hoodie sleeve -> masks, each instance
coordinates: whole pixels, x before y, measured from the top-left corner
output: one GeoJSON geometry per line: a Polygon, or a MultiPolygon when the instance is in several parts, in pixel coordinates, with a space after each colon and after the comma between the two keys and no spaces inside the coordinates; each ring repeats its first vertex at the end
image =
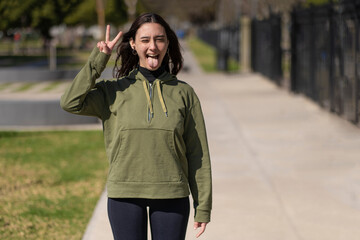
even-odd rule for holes
{"type": "Polygon", "coordinates": [[[100,118],[104,107],[104,97],[103,92],[101,87],[101,83],[95,85],[96,78],[99,78],[102,72],[105,68],[110,57],[111,56],[101,52],[95,47],[92,52],[87,62],[77,75],[71,84],[64,93],[61,97],[60,104],[63,109],[71,113],[82,115],[96,116],[100,118]]]}
{"type": "Polygon", "coordinates": [[[195,222],[210,222],[210,217],[212,206],[212,185],[211,168],[209,152],[206,131],[203,115],[199,101],[194,92],[195,103],[190,108],[185,120],[185,127],[184,138],[186,146],[186,154],[188,162],[189,178],[189,184],[194,202],[195,214],[195,222]]]}

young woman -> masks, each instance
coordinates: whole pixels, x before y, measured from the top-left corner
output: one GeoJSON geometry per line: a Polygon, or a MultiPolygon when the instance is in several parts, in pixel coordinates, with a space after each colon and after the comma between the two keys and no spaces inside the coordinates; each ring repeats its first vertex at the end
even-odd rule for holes
{"type": "Polygon", "coordinates": [[[147,239],[147,218],[149,213],[152,240],[184,240],[186,232],[189,214],[189,195],[191,191],[194,202],[195,213],[194,220],[194,229],[200,228],[197,238],[203,233],[210,218],[212,198],[211,168],[204,120],[199,100],[194,91],[189,85],[177,79],[176,75],[181,69],[183,61],[177,37],[171,28],[159,15],[148,13],[140,16],[134,21],[129,31],[125,33],[117,49],[117,56],[114,71],[116,79],[96,81],[105,67],[113,49],[122,36],[122,31],[111,41],[109,36],[110,26],[107,27],[105,41],[98,42],[97,47],[92,52],[89,59],[61,98],[61,107],[67,111],[76,114],[96,116],[102,120],[106,151],[110,165],[107,182],[108,200],[108,214],[113,233],[115,239],[138,240],[147,239]]]}

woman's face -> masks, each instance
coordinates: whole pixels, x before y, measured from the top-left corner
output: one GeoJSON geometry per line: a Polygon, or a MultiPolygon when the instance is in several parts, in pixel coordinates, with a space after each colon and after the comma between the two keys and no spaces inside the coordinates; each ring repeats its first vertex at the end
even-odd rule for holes
{"type": "Polygon", "coordinates": [[[141,67],[147,68],[149,70],[153,71],[159,68],[167,51],[169,43],[166,34],[165,30],[160,24],[156,23],[144,23],[137,31],[135,37],[135,42],[132,38],[130,41],[130,44],[133,49],[135,49],[139,57],[139,62],[141,67]]]}

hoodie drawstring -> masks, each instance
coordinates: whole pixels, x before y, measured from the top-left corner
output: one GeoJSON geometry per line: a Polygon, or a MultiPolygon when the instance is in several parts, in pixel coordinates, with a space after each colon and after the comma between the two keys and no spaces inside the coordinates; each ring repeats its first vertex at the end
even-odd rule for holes
{"type": "Polygon", "coordinates": [[[150,96],[146,83],[146,81],[143,81],[143,85],[145,92],[146,97],[148,102],[148,106],[150,110],[151,117],[153,117],[153,111],[152,104],[150,96]]]}
{"type": "Polygon", "coordinates": [[[163,111],[164,112],[166,117],[168,117],[168,113],[167,110],[162,94],[160,86],[160,81],[156,81],[155,80],[155,85],[156,83],[156,82],[158,83],[157,85],[157,89],[159,100],[161,104],[163,111]]]}
{"type": "MultiPolygon", "coordinates": [[[[157,86],[157,92],[159,99],[160,102],[164,113],[166,117],[168,117],[168,113],[167,110],[162,94],[160,86],[160,82],[159,80],[155,80],[153,84],[157,86]]],[[[151,99],[146,82],[147,81],[143,81],[143,85],[145,93],[147,99],[150,112],[152,118],[154,114],[151,99]]]]}

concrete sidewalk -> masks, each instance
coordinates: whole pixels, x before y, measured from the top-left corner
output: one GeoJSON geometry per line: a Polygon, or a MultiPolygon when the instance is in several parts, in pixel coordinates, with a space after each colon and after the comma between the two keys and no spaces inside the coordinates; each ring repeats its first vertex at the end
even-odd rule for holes
{"type": "MultiPolygon", "coordinates": [[[[214,197],[213,215],[204,239],[289,240],[313,239],[318,240],[351,240],[360,239],[360,129],[341,119],[321,109],[317,105],[301,96],[292,94],[279,89],[267,80],[256,74],[247,75],[227,75],[210,76],[191,80],[202,101],[209,137],[213,167],[214,197]]],[[[187,239],[194,239],[190,230],[187,239]]]]}
{"type": "MultiPolygon", "coordinates": [[[[201,239],[214,240],[236,239],[257,240],[360,240],[360,129],[340,118],[325,111],[309,100],[299,95],[294,95],[278,88],[266,79],[256,74],[238,74],[234,75],[218,74],[206,75],[201,73],[195,74],[180,74],[179,78],[191,84],[195,89],[201,101],[206,122],[212,160],[214,192],[212,221],[201,239]]],[[[103,194],[83,239],[112,239],[106,211],[106,198],[103,194]]],[[[195,233],[192,227],[193,219],[190,217],[187,239],[195,239],[195,233]]]]}

